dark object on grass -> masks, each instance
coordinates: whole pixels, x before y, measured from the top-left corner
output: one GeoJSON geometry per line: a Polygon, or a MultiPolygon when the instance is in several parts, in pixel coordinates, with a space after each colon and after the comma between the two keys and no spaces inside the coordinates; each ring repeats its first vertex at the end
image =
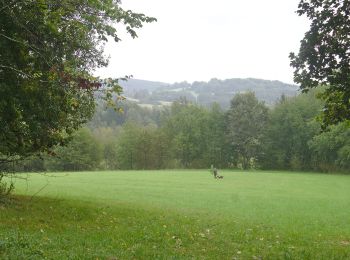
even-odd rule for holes
{"type": "Polygon", "coordinates": [[[214,178],[217,178],[218,174],[217,173],[217,169],[215,167],[213,170],[214,178]]]}
{"type": "Polygon", "coordinates": [[[215,179],[223,179],[223,176],[221,176],[218,174],[218,170],[214,167],[213,166],[212,164],[211,166],[211,171],[214,176],[215,179]]]}

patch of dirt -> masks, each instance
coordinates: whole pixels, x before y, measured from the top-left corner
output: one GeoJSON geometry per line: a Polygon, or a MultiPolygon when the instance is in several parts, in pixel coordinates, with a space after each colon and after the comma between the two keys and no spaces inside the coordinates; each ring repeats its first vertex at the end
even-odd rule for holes
{"type": "Polygon", "coordinates": [[[341,241],[340,244],[344,246],[350,246],[350,241],[343,240],[345,241],[341,241]]]}

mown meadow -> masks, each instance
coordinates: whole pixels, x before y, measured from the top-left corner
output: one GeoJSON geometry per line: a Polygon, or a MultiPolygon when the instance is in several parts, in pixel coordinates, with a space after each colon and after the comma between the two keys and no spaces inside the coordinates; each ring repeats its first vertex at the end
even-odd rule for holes
{"type": "Polygon", "coordinates": [[[35,174],[20,174],[28,180],[16,179],[16,191],[11,201],[0,205],[0,259],[6,259],[346,259],[350,258],[350,177],[345,175],[331,175],[311,173],[248,171],[219,171],[225,178],[217,181],[207,170],[166,170],[162,171],[129,171],[35,174]]]}

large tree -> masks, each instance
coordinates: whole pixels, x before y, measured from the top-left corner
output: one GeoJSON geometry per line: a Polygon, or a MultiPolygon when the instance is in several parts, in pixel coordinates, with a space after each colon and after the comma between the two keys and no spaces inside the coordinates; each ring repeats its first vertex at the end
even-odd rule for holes
{"type": "Polygon", "coordinates": [[[282,99],[269,113],[269,120],[266,129],[264,139],[263,156],[261,161],[263,168],[278,169],[291,169],[295,170],[306,169],[310,169],[311,165],[311,159],[312,153],[307,144],[320,130],[319,124],[315,119],[323,105],[322,102],[315,97],[315,90],[308,93],[299,95],[295,97],[282,99]]]}
{"type": "Polygon", "coordinates": [[[204,152],[204,156],[205,160],[208,164],[213,165],[220,168],[227,168],[230,154],[227,148],[230,146],[227,143],[227,139],[225,135],[225,113],[217,103],[213,103],[210,109],[207,113],[207,120],[206,124],[205,135],[204,133],[205,138],[202,142],[206,143],[206,148],[204,152]]]}
{"type": "Polygon", "coordinates": [[[322,96],[325,100],[324,115],[324,126],[350,119],[350,1],[336,0],[300,0],[299,7],[297,13],[300,15],[305,15],[311,20],[311,25],[309,30],[302,39],[300,49],[298,54],[290,53],[291,65],[294,69],[294,78],[295,82],[300,84],[300,88],[305,92],[320,85],[328,86],[322,96]]]}
{"type": "MultiPolygon", "coordinates": [[[[92,76],[94,69],[107,65],[107,60],[103,53],[103,44],[109,40],[119,41],[119,33],[115,27],[116,23],[122,23],[131,37],[137,37],[135,29],[142,27],[143,22],[151,22],[156,19],[121,8],[119,0],[63,0],[59,1],[45,0],[0,0],[0,159],[16,156],[25,156],[44,151],[62,142],[92,116],[94,109],[95,90],[99,89],[105,91],[113,90],[120,94],[121,88],[112,80],[103,81],[92,76]]],[[[107,92],[107,99],[112,97],[111,92],[107,92]]]]}
{"type": "Polygon", "coordinates": [[[264,103],[257,100],[253,92],[249,92],[235,95],[231,101],[231,106],[227,113],[227,136],[229,141],[232,145],[234,153],[236,157],[236,161],[241,164],[244,169],[249,168],[254,161],[259,157],[259,153],[261,152],[263,132],[266,126],[268,115],[268,110],[264,103]]]}
{"type": "Polygon", "coordinates": [[[165,123],[165,130],[172,143],[173,156],[179,161],[182,167],[189,168],[203,167],[203,156],[206,150],[206,139],[207,115],[207,111],[204,109],[194,104],[190,103],[185,99],[178,102],[174,102],[171,108],[171,114],[165,123]]]}

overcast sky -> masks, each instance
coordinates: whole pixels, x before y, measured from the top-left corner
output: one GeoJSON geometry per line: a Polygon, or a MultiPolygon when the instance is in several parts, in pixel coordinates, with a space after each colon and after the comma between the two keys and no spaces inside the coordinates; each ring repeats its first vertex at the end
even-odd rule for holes
{"type": "Polygon", "coordinates": [[[278,80],[289,83],[293,83],[293,75],[288,56],[291,51],[298,51],[300,41],[308,28],[308,22],[304,17],[300,17],[295,13],[299,0],[172,0],[124,0],[122,4],[123,8],[146,14],[157,18],[158,22],[146,25],[138,31],[139,38],[135,39],[122,34],[122,42],[106,44],[106,52],[111,57],[109,67],[97,71],[98,75],[104,77],[118,77],[126,75],[132,75],[136,78],[170,83],[185,81],[207,81],[213,78],[221,79],[250,77],[273,80],[278,80]]]}

